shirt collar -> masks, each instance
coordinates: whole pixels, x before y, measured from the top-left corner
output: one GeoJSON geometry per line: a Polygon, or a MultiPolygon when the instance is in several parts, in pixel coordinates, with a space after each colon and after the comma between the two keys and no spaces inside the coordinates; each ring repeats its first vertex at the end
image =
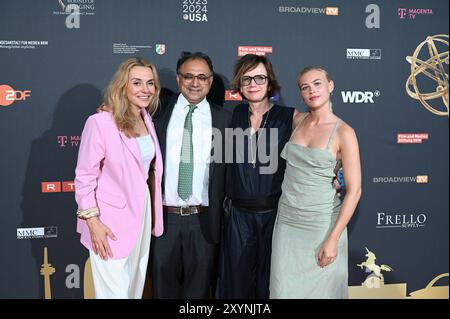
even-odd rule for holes
{"type": "MultiPolygon", "coordinates": [[[[178,98],[177,100],[177,104],[184,109],[188,107],[191,103],[180,93],[178,98]]],[[[205,97],[200,103],[196,104],[198,108],[198,110],[206,110],[209,105],[209,104],[205,97]]]]}

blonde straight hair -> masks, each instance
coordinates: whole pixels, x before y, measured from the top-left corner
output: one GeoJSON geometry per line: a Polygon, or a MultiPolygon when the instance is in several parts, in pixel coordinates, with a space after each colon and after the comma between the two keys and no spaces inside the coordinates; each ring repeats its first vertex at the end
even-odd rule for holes
{"type": "Polygon", "coordinates": [[[138,66],[147,67],[151,69],[154,77],[155,93],[152,97],[148,107],[146,108],[150,115],[155,114],[160,104],[159,97],[161,86],[156,68],[153,64],[142,58],[138,57],[129,58],[121,63],[118,69],[111,80],[105,91],[104,98],[104,102],[108,107],[112,109],[112,113],[116,124],[119,129],[124,132],[126,136],[131,137],[139,136],[135,130],[137,120],[131,110],[129,101],[126,92],[129,81],[129,75],[132,68],[138,66]]]}
{"type": "MultiPolygon", "coordinates": [[[[302,76],[308,72],[311,71],[315,70],[316,71],[320,71],[324,73],[326,77],[326,78],[329,82],[333,80],[332,79],[330,75],[326,69],[320,66],[309,66],[302,69],[297,78],[297,82],[298,84],[301,77],[302,76]]],[[[329,106],[330,111],[333,112],[333,110],[331,98],[332,93],[330,93],[330,97],[329,106]]]]}

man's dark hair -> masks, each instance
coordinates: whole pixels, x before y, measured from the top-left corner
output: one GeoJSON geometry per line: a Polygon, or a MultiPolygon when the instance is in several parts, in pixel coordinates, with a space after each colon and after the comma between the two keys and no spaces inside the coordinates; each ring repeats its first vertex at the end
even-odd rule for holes
{"type": "Polygon", "coordinates": [[[205,61],[210,69],[211,73],[214,73],[212,62],[209,56],[201,52],[193,52],[195,53],[187,52],[182,52],[181,56],[177,62],[177,67],[176,69],[178,74],[180,68],[184,63],[188,61],[200,59],[205,61]]]}

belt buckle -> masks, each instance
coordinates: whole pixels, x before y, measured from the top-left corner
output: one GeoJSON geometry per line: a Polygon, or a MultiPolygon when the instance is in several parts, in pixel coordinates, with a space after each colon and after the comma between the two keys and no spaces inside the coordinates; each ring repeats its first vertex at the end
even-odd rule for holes
{"type": "Polygon", "coordinates": [[[180,215],[183,216],[187,216],[191,215],[191,213],[189,209],[189,206],[181,206],[180,209],[180,215]],[[187,211],[187,213],[184,213],[184,211],[187,211]]]}

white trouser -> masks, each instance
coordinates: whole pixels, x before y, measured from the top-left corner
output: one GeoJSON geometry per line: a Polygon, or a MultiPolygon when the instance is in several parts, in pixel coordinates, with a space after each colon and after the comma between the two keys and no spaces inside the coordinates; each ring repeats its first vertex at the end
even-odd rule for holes
{"type": "Polygon", "coordinates": [[[147,190],[147,197],[142,225],[135,246],[128,257],[121,259],[114,259],[102,260],[100,256],[95,254],[93,251],[89,251],[91,263],[96,299],[141,299],[143,292],[146,277],[150,246],[151,236],[151,227],[152,223],[151,218],[152,214],[151,209],[150,195],[147,190]]]}

